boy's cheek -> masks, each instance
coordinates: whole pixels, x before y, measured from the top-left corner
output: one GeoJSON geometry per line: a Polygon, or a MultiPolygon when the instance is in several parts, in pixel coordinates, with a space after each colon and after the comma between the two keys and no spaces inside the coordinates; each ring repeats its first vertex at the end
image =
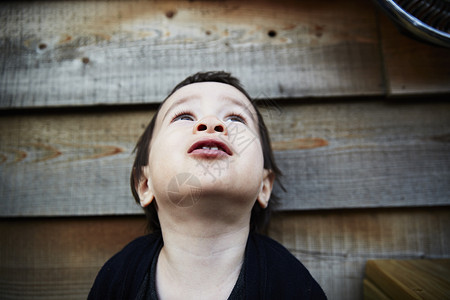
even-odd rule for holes
{"type": "Polygon", "coordinates": [[[255,145],[260,146],[258,134],[249,128],[240,124],[232,124],[227,128],[228,132],[227,136],[219,136],[221,137],[232,146],[233,153],[237,155],[242,155],[246,151],[253,151],[255,150],[250,148],[255,145]]]}
{"type": "Polygon", "coordinates": [[[259,139],[257,137],[251,136],[246,136],[244,139],[244,137],[237,141],[232,144],[234,153],[234,155],[241,157],[249,157],[250,159],[254,159],[256,158],[260,155],[262,155],[262,151],[259,139]]]}

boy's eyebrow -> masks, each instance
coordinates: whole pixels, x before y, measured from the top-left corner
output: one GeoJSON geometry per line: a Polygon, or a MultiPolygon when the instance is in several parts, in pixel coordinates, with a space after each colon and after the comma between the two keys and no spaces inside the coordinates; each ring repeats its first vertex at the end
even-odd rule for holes
{"type": "MultiPolygon", "coordinates": [[[[233,97],[227,96],[222,96],[221,99],[229,101],[245,110],[250,117],[252,118],[253,122],[257,123],[257,122],[254,115],[249,108],[248,105],[246,105],[240,101],[233,97]]],[[[175,101],[168,109],[164,115],[163,120],[164,120],[167,116],[175,107],[188,101],[192,99],[200,99],[200,96],[196,94],[181,98],[175,101]]]]}
{"type": "Polygon", "coordinates": [[[221,98],[229,101],[245,110],[247,113],[252,119],[255,123],[257,123],[255,118],[254,113],[251,112],[248,106],[249,105],[246,105],[240,101],[232,97],[225,96],[221,98]]]}
{"type": "Polygon", "coordinates": [[[173,103],[172,104],[168,109],[164,115],[163,120],[165,119],[169,112],[171,112],[174,108],[175,107],[192,99],[199,98],[199,96],[197,95],[192,95],[190,96],[184,97],[177,100],[173,103]]]}

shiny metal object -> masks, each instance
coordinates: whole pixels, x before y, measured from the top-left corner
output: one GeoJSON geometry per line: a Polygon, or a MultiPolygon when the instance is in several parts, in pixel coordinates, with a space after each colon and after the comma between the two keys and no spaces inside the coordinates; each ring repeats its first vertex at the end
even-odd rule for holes
{"type": "Polygon", "coordinates": [[[450,47],[450,0],[399,0],[395,1],[391,0],[376,0],[376,2],[393,21],[406,33],[410,36],[422,41],[445,47],[450,47]]]}

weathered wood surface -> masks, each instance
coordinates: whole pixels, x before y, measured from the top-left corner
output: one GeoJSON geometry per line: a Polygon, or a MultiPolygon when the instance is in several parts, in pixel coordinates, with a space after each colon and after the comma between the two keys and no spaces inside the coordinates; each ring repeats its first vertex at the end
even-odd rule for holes
{"type": "MultiPolygon", "coordinates": [[[[373,207],[449,205],[450,201],[450,113],[450,104],[436,103],[389,104],[374,101],[365,103],[289,104],[268,107],[262,112],[270,131],[277,160],[285,175],[283,180],[288,192],[280,195],[283,200],[280,210],[351,208],[356,207],[373,207]]],[[[38,216],[132,214],[142,212],[131,197],[128,182],[133,157],[131,153],[135,143],[155,111],[141,106],[141,108],[118,111],[109,110],[102,112],[88,110],[6,114],[0,116],[0,216],[38,216]]],[[[211,174],[211,180],[218,169],[214,168],[211,174]]]]}
{"type": "Polygon", "coordinates": [[[273,220],[269,234],[282,243],[305,264],[316,279],[323,287],[330,299],[363,299],[363,280],[366,261],[370,259],[423,259],[450,258],[450,237],[448,230],[450,223],[450,212],[449,207],[441,208],[366,210],[352,210],[313,212],[284,212],[273,220]]]}
{"type": "Polygon", "coordinates": [[[144,234],[145,221],[143,217],[121,217],[113,218],[104,217],[96,219],[91,218],[22,219],[0,219],[0,299],[85,299],[97,273],[104,262],[133,239],[144,234]]]}
{"type": "MultiPolygon", "coordinates": [[[[386,295],[391,299],[415,299],[419,300],[423,299],[432,300],[450,299],[450,259],[445,259],[423,260],[424,259],[403,260],[383,259],[381,260],[369,260],[366,265],[365,274],[365,278],[378,288],[380,292],[386,295]]],[[[365,300],[367,294],[374,295],[365,289],[364,292],[365,300]]]]}
{"type": "MultiPolygon", "coordinates": [[[[366,260],[385,258],[405,259],[428,258],[448,258],[450,254],[450,237],[447,230],[450,225],[450,208],[344,210],[316,212],[292,212],[279,214],[274,218],[269,231],[270,236],[281,242],[297,257],[304,263],[326,291],[329,299],[344,300],[362,299],[363,276],[366,260]]],[[[131,240],[145,232],[143,217],[104,217],[100,218],[68,218],[0,219],[0,299],[85,299],[97,273],[104,262],[131,240]]]]}
{"type": "Polygon", "coordinates": [[[450,49],[419,42],[400,33],[391,21],[385,15],[380,15],[380,28],[382,53],[387,92],[388,96],[405,96],[419,94],[436,94],[449,93],[450,87],[450,49]]]}
{"type": "Polygon", "coordinates": [[[43,1],[3,3],[0,12],[1,27],[0,38],[0,108],[56,106],[73,106],[127,103],[149,103],[162,101],[173,86],[187,76],[201,70],[228,70],[241,79],[252,96],[283,98],[358,95],[380,95],[384,93],[384,87],[378,38],[375,8],[369,1],[345,0],[325,2],[309,0],[305,1],[68,1],[43,1]]]}

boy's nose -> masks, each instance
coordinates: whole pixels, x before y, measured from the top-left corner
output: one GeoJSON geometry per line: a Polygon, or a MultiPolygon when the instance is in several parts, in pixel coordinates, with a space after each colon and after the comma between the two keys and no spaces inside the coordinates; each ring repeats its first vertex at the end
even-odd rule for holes
{"type": "Polygon", "coordinates": [[[227,129],[225,124],[216,117],[214,116],[208,116],[199,120],[195,125],[193,129],[194,134],[195,133],[201,132],[210,133],[221,133],[225,135],[227,135],[227,129]]]}

